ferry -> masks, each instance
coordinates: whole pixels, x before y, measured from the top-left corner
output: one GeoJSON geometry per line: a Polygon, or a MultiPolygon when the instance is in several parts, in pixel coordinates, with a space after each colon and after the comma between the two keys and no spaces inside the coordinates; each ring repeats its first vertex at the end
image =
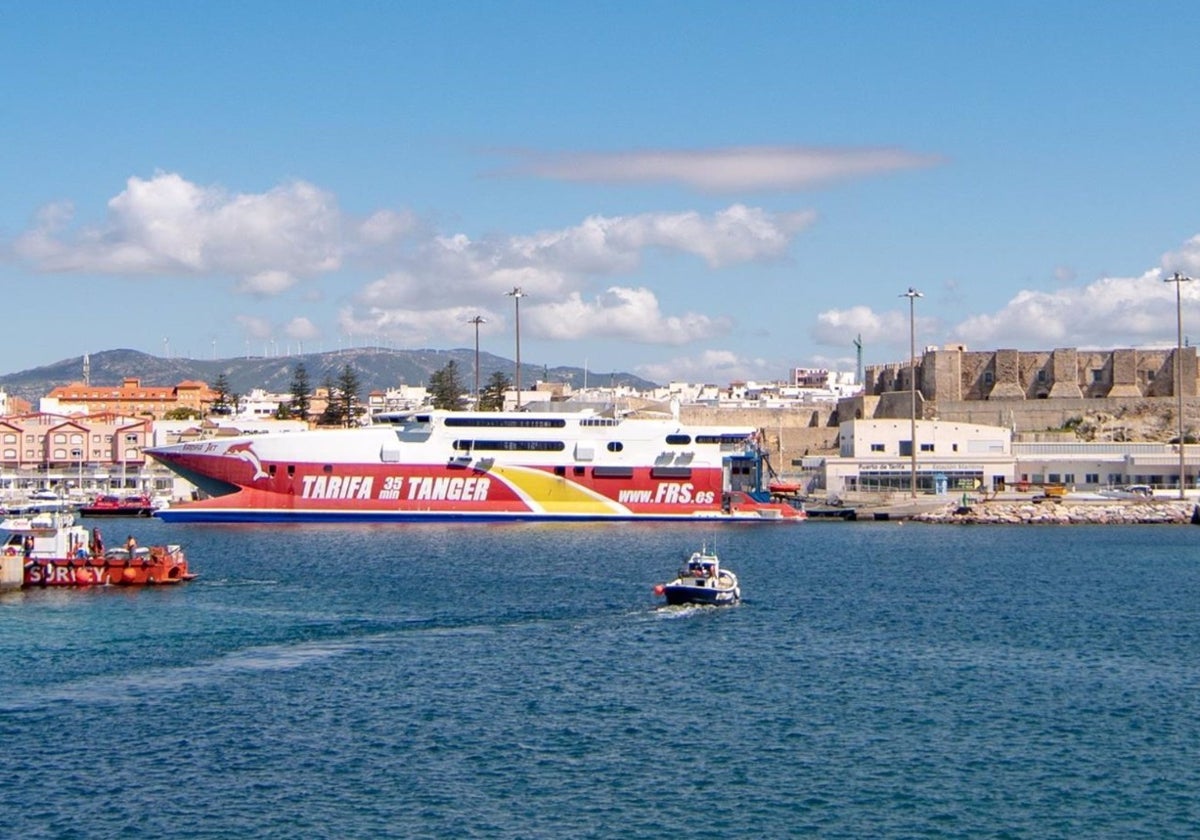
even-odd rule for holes
{"type": "Polygon", "coordinates": [[[155,512],[160,519],[173,522],[324,522],[548,520],[552,521],[669,520],[803,521],[803,508],[773,498],[762,486],[764,459],[753,427],[698,426],[681,423],[676,416],[649,418],[603,416],[595,412],[452,412],[431,409],[382,415],[366,427],[261,434],[185,442],[146,449],[147,453],[197,487],[201,498],[155,512]]]}

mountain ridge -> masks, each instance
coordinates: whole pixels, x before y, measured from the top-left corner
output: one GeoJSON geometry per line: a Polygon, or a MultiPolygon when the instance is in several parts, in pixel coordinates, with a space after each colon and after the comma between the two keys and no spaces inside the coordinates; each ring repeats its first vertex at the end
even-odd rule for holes
{"type": "MultiPolygon", "coordinates": [[[[288,393],[296,365],[304,363],[312,389],[336,380],[347,364],[357,374],[362,386],[361,399],[372,391],[399,387],[403,384],[418,386],[428,385],[430,375],[452,360],[458,365],[460,379],[467,390],[474,389],[475,351],[471,349],[433,350],[397,350],[371,347],[273,357],[250,356],[208,360],[177,357],[163,358],[132,349],[114,349],[88,354],[89,383],[98,386],[119,386],[125,378],[137,378],[147,385],[166,388],[187,380],[200,380],[211,386],[222,373],[226,376],[232,393],[247,394],[256,387],[274,393],[288,393]]],[[[84,356],[78,356],[30,369],[0,375],[0,389],[35,403],[56,387],[84,381],[84,356]]],[[[576,389],[588,384],[622,384],[641,389],[652,388],[657,384],[626,372],[598,373],[574,367],[521,364],[521,385],[527,388],[538,380],[568,383],[576,389]]],[[[515,381],[515,363],[509,359],[480,351],[479,358],[481,388],[497,370],[515,381]]]]}

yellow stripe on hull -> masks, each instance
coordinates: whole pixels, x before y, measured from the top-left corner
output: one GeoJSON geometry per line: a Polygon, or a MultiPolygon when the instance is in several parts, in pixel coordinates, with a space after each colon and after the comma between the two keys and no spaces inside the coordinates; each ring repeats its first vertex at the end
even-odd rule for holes
{"type": "Polygon", "coordinates": [[[539,470],[516,466],[493,466],[488,471],[489,475],[500,478],[534,511],[550,514],[624,515],[631,513],[627,507],[566,478],[539,470]]]}

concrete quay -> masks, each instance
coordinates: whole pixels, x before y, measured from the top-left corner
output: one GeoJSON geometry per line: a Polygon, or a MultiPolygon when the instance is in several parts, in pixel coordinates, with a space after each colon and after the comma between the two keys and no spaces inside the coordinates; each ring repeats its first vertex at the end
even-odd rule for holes
{"type": "Polygon", "coordinates": [[[922,512],[911,517],[914,521],[941,524],[1040,524],[1063,525],[1112,524],[1191,524],[1198,505],[1190,500],[1102,501],[1047,500],[1037,501],[989,501],[965,506],[951,504],[938,509],[922,512]]]}
{"type": "Polygon", "coordinates": [[[1142,500],[1104,498],[1082,493],[1074,497],[1070,494],[1060,499],[1032,497],[1028,494],[1008,493],[986,498],[975,496],[919,496],[915,499],[889,494],[845,500],[841,508],[821,510],[832,521],[839,521],[836,512],[852,510],[854,515],[840,518],[857,521],[908,521],[938,524],[1200,524],[1200,507],[1195,496],[1183,500],[1161,497],[1142,500]]]}

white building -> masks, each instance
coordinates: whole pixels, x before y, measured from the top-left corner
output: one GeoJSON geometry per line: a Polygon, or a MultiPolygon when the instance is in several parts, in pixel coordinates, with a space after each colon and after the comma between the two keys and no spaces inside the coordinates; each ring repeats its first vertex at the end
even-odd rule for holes
{"type": "MultiPolygon", "coordinates": [[[[1012,452],[1011,431],[1005,428],[964,423],[919,420],[916,424],[917,455],[916,464],[918,492],[926,493],[998,488],[1012,482],[1016,473],[1016,463],[1012,452]]],[[[839,456],[810,459],[822,467],[824,487],[829,495],[838,496],[851,491],[910,491],[913,464],[911,420],[848,420],[839,426],[839,456]]]]}
{"type": "MultiPolygon", "coordinates": [[[[1008,428],[954,422],[917,420],[916,427],[917,452],[916,463],[918,493],[952,493],[965,490],[995,490],[1061,484],[1075,491],[1094,491],[1109,487],[1137,484],[1164,490],[1179,487],[1179,448],[1174,444],[1065,441],[1057,442],[1014,442],[1008,428]]],[[[829,497],[855,491],[910,492],[912,471],[911,421],[907,419],[851,420],[839,425],[839,454],[835,457],[811,456],[803,460],[805,469],[815,472],[829,497]]],[[[1190,445],[1184,453],[1188,477],[1200,472],[1200,445],[1190,445]]]]}

